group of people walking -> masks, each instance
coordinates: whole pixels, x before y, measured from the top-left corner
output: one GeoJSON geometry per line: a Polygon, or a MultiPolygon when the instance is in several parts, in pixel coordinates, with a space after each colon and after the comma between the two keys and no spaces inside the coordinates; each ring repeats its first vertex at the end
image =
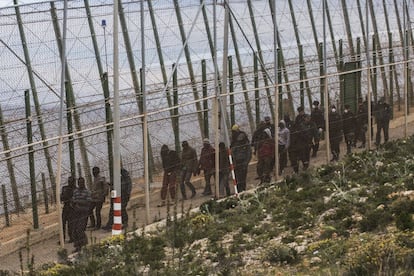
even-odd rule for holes
{"type": "MultiPolygon", "coordinates": [[[[319,141],[323,139],[326,126],[324,112],[320,108],[318,101],[314,101],[310,114],[305,113],[303,106],[297,108],[297,114],[293,122],[287,114],[278,124],[278,157],[279,163],[278,174],[282,175],[290,162],[294,173],[298,173],[301,163],[303,171],[308,168],[312,157],[316,157],[319,150],[319,141]]],[[[196,194],[196,189],[190,180],[192,176],[200,175],[201,169],[204,173],[205,186],[203,195],[212,195],[211,178],[215,176],[215,151],[207,138],[203,142],[199,161],[195,149],[188,145],[188,141],[183,141],[181,157],[176,151],[169,149],[167,145],[163,145],[161,149],[161,155],[164,172],[160,206],[165,206],[167,197],[167,191],[170,190],[170,199],[174,202],[176,195],[176,180],[179,179],[181,195],[183,200],[187,199],[186,188],[190,190],[192,199],[196,194]]],[[[271,118],[267,115],[254,132],[250,143],[247,133],[241,130],[238,124],[232,125],[230,147],[237,191],[241,192],[246,190],[246,181],[248,166],[253,154],[257,159],[257,177],[261,182],[270,182],[275,166],[275,125],[271,123],[271,118]]],[[[366,144],[366,134],[368,126],[368,103],[359,98],[355,114],[349,105],[344,105],[342,113],[338,111],[335,105],[331,105],[328,114],[329,139],[332,158],[331,162],[339,160],[340,154],[340,144],[344,139],[346,146],[346,154],[350,154],[353,148],[360,142],[359,148],[364,148],[366,144]]],[[[391,117],[391,108],[382,97],[376,105],[372,105],[372,114],[377,125],[375,144],[380,145],[382,132],[384,142],[388,141],[388,130],[391,117]]],[[[230,165],[228,155],[228,149],[222,141],[219,146],[219,188],[220,194],[215,198],[230,194],[229,179],[230,165]]]]}
{"type": "MultiPolygon", "coordinates": [[[[278,127],[279,176],[281,175],[286,167],[289,159],[294,172],[299,173],[300,162],[304,171],[309,167],[311,157],[316,157],[319,149],[319,141],[324,138],[325,124],[324,112],[320,109],[318,101],[314,101],[311,114],[306,114],[302,106],[297,108],[298,114],[292,123],[287,115],[279,122],[278,127]]],[[[339,160],[340,152],[340,144],[344,139],[346,146],[346,154],[350,154],[353,147],[357,147],[357,143],[361,143],[358,147],[363,149],[366,145],[366,134],[368,126],[368,103],[360,98],[358,100],[358,106],[354,114],[349,105],[345,104],[341,115],[334,104],[331,106],[328,114],[329,124],[328,123],[330,148],[332,156],[331,162],[339,160]]],[[[270,122],[270,118],[265,116],[265,120],[261,122],[252,137],[252,146],[256,155],[258,160],[257,169],[258,178],[263,182],[269,182],[275,158],[274,144],[274,127],[270,122]]],[[[380,145],[383,132],[383,141],[387,142],[389,138],[388,132],[391,115],[391,108],[382,97],[376,105],[372,105],[372,114],[375,119],[377,127],[375,145],[380,145]]]]}
{"type": "MultiPolygon", "coordinates": [[[[111,200],[108,221],[104,227],[101,227],[101,211],[106,198],[112,188],[111,184],[106,181],[104,176],[101,176],[99,167],[93,167],[92,172],[94,178],[89,189],[86,187],[84,178],[80,177],[76,180],[74,176],[69,176],[67,185],[63,186],[61,192],[60,199],[63,204],[62,216],[64,241],[66,241],[66,233],[70,239],[66,242],[73,243],[76,252],[80,251],[82,247],[88,243],[87,237],[85,232],[87,228],[94,230],[104,229],[105,230],[111,230],[113,222],[113,205],[111,200]],[[88,226],[89,219],[89,228],[88,226]]],[[[128,224],[128,216],[126,208],[130,198],[132,186],[132,181],[128,171],[121,167],[121,211],[123,227],[126,228],[128,224]]]]}

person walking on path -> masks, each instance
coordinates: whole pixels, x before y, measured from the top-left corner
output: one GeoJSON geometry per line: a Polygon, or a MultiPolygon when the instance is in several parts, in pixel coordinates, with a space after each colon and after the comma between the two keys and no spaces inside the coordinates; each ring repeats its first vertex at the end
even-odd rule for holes
{"type": "Polygon", "coordinates": [[[62,218],[63,234],[64,240],[66,240],[66,227],[69,239],[68,243],[72,243],[74,239],[73,238],[73,228],[74,210],[72,205],[72,201],[73,193],[76,187],[76,180],[73,176],[69,176],[68,179],[68,184],[62,187],[61,196],[60,194],[60,199],[63,204],[62,214],[62,218]]]}
{"type": "Polygon", "coordinates": [[[203,146],[201,150],[200,157],[198,165],[197,174],[199,174],[201,169],[204,172],[205,186],[204,190],[202,194],[206,196],[212,194],[211,187],[211,178],[214,177],[215,161],[215,149],[212,147],[208,138],[204,138],[203,141],[203,146]]]}
{"type": "Polygon", "coordinates": [[[278,127],[279,127],[278,137],[279,137],[278,141],[279,157],[279,175],[282,175],[285,168],[286,168],[288,160],[288,151],[290,143],[290,130],[286,127],[285,122],[284,120],[280,120],[278,127]]]}
{"type": "Polygon", "coordinates": [[[381,140],[381,131],[383,131],[384,139],[384,143],[388,142],[389,138],[389,124],[391,117],[391,107],[385,102],[385,98],[383,96],[378,102],[378,103],[375,107],[374,115],[376,122],[377,126],[376,139],[375,145],[379,147],[381,140]]]}
{"type": "Polygon", "coordinates": [[[251,145],[253,148],[253,154],[256,155],[258,149],[261,143],[264,139],[266,139],[265,135],[263,131],[266,129],[266,125],[265,121],[261,121],[254,132],[253,133],[252,138],[251,145]]]}
{"type": "Polygon", "coordinates": [[[357,141],[361,141],[361,145],[357,148],[365,148],[366,142],[366,134],[368,123],[368,112],[367,107],[364,103],[362,98],[359,98],[358,107],[355,118],[355,138],[354,143],[355,147],[357,145],[357,141]]]}
{"type": "Polygon", "coordinates": [[[196,175],[197,173],[197,164],[198,164],[196,152],[194,148],[190,147],[187,141],[182,141],[182,147],[183,149],[181,155],[181,179],[180,188],[183,200],[187,200],[185,185],[190,189],[192,193],[191,198],[195,198],[196,192],[194,185],[190,181],[193,174],[196,175]]]}
{"type": "Polygon", "coordinates": [[[100,168],[95,166],[92,170],[92,173],[94,177],[91,187],[91,194],[92,202],[90,214],[89,219],[90,217],[90,228],[97,230],[101,228],[101,210],[108,192],[109,188],[105,180],[105,177],[100,175],[100,168]]]}
{"type": "Polygon", "coordinates": [[[85,233],[88,219],[88,216],[90,212],[91,200],[91,195],[90,191],[86,188],[85,183],[85,179],[82,177],[78,177],[78,187],[74,190],[72,199],[74,208],[74,224],[73,233],[75,252],[79,252],[83,246],[87,245],[88,241],[85,233]]]}
{"type": "Polygon", "coordinates": [[[268,127],[264,131],[267,137],[265,140],[263,140],[258,150],[257,173],[260,179],[260,184],[265,183],[270,183],[271,179],[271,174],[274,166],[275,152],[275,143],[272,137],[271,131],[268,127]]]}
{"type": "Polygon", "coordinates": [[[301,161],[303,165],[303,170],[307,170],[309,166],[310,160],[310,154],[313,138],[314,140],[316,135],[317,130],[315,124],[311,120],[309,114],[305,114],[302,121],[295,121],[290,130],[289,158],[292,166],[295,173],[299,173],[299,162],[301,161]]]}
{"type": "Polygon", "coordinates": [[[344,111],[342,116],[343,128],[343,133],[345,140],[347,152],[347,154],[351,154],[351,149],[354,143],[355,131],[355,127],[356,123],[355,122],[355,118],[353,113],[350,109],[350,105],[345,105],[344,107],[344,111]]]}
{"type": "Polygon", "coordinates": [[[229,178],[230,161],[229,160],[228,153],[228,149],[225,144],[224,142],[220,142],[219,145],[219,198],[225,195],[230,196],[229,178]]]}
{"type": "Polygon", "coordinates": [[[319,101],[314,101],[313,104],[313,108],[311,112],[311,121],[314,122],[318,131],[318,139],[315,139],[314,143],[312,147],[312,157],[316,157],[319,149],[319,143],[320,139],[323,135],[323,131],[325,127],[325,121],[323,112],[319,107],[319,101]]]}
{"type": "Polygon", "coordinates": [[[163,144],[161,148],[161,154],[160,152],[164,172],[163,173],[163,178],[161,192],[161,203],[157,207],[162,207],[166,205],[166,201],[167,197],[169,191],[171,201],[174,202],[176,194],[176,184],[177,172],[181,163],[180,159],[176,151],[169,149],[167,145],[163,144]]]}
{"type": "Polygon", "coordinates": [[[330,160],[331,162],[340,160],[339,159],[340,149],[340,143],[342,140],[342,120],[340,115],[337,111],[335,106],[333,105],[329,114],[329,131],[330,147],[332,155],[332,159],[330,160]]]}
{"type": "Polygon", "coordinates": [[[248,165],[251,159],[251,147],[250,142],[246,133],[240,130],[239,126],[236,124],[232,126],[231,149],[234,162],[234,167],[235,165],[234,171],[236,178],[238,192],[246,191],[246,180],[248,169],[248,165]]]}
{"type": "MultiPolygon", "coordinates": [[[[129,172],[121,166],[120,175],[121,173],[121,213],[122,223],[124,230],[128,225],[128,221],[127,206],[129,202],[131,194],[132,188],[132,181],[129,172]]],[[[113,199],[111,198],[110,208],[109,211],[108,220],[104,227],[102,227],[102,229],[108,231],[112,230],[114,212],[113,211],[113,199]]],[[[113,187],[110,185],[108,185],[112,191],[113,187]]]]}

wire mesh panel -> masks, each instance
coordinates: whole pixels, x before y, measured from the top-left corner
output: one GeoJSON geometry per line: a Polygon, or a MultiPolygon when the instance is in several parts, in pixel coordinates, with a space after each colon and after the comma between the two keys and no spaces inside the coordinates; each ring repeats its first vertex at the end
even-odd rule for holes
{"type": "MultiPolygon", "coordinates": [[[[121,140],[120,149],[123,164],[135,178],[141,178],[144,172],[143,117],[147,115],[150,146],[150,162],[153,177],[161,170],[159,152],[162,144],[179,149],[180,141],[187,140],[197,149],[201,148],[203,138],[223,137],[224,126],[220,125],[221,133],[215,133],[214,128],[216,95],[222,93],[219,89],[225,86],[227,93],[220,96],[226,104],[226,118],[239,124],[251,136],[259,120],[275,113],[274,83],[279,83],[283,101],[287,103],[285,112],[293,115],[298,106],[303,105],[308,114],[313,100],[322,101],[324,75],[328,76],[327,86],[330,102],[336,104],[342,92],[340,78],[344,63],[357,61],[361,63],[362,96],[366,95],[368,81],[374,91],[374,100],[383,95],[400,107],[404,99],[404,82],[412,83],[405,79],[403,61],[409,60],[409,55],[404,56],[404,45],[411,45],[411,36],[405,36],[405,30],[411,34],[411,25],[401,21],[403,9],[392,1],[383,1],[383,5],[365,5],[365,1],[314,1],[297,0],[281,1],[145,1],[143,12],[140,1],[126,0],[120,2],[120,28],[119,32],[121,140]],[[227,72],[232,71],[232,76],[222,76],[224,60],[230,57],[227,72]],[[277,31],[276,36],[272,18],[272,12],[276,13],[277,31]],[[278,49],[278,61],[274,59],[274,48],[278,49]],[[275,66],[278,66],[279,80],[275,78],[275,66]],[[228,26],[224,18],[227,10],[229,15],[228,26]],[[145,89],[141,86],[145,77],[145,89]],[[373,68],[367,70],[368,62],[373,68]],[[365,16],[368,8],[369,19],[365,16]]],[[[14,178],[23,202],[30,194],[30,181],[26,127],[28,120],[32,123],[37,189],[42,191],[41,174],[54,175],[56,171],[59,129],[62,46],[64,1],[32,3],[0,8],[0,82],[2,142],[0,146],[0,175],[4,180],[14,178]],[[25,118],[24,90],[29,90],[32,116],[25,118]]],[[[113,1],[92,0],[88,1],[68,1],[66,48],[65,56],[67,62],[64,110],[63,180],[72,172],[70,160],[70,138],[74,137],[73,153],[77,164],[76,175],[90,174],[91,168],[97,164],[108,178],[110,169],[109,158],[113,101],[113,1]],[[103,76],[104,72],[108,74],[107,84],[103,76]]],[[[11,196],[13,184],[5,180],[7,191],[11,196]]],[[[46,177],[47,186],[51,187],[52,178],[46,177]]],[[[11,210],[15,203],[9,195],[11,210]]]]}

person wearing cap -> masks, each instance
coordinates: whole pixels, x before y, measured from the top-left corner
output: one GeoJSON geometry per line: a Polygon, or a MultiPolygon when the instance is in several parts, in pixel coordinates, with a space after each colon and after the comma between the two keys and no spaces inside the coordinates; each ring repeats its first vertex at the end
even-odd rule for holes
{"type": "Polygon", "coordinates": [[[336,108],[333,104],[329,113],[329,131],[330,147],[332,155],[332,159],[330,160],[331,162],[340,160],[339,159],[340,149],[340,143],[342,140],[342,121],[341,117],[336,108]]]}
{"type": "Polygon", "coordinates": [[[238,192],[246,191],[246,180],[248,168],[248,165],[251,159],[251,147],[249,139],[247,135],[244,131],[241,131],[239,126],[236,124],[232,126],[231,146],[230,146],[234,163],[234,170],[236,178],[238,192]]]}
{"type": "Polygon", "coordinates": [[[271,134],[271,129],[267,128],[263,131],[267,137],[262,141],[258,150],[257,175],[258,174],[260,180],[260,184],[265,183],[269,183],[271,180],[271,174],[273,169],[275,156],[275,143],[273,138],[271,134]]]}
{"type": "Polygon", "coordinates": [[[388,142],[389,136],[389,122],[391,118],[391,107],[385,102],[385,98],[381,97],[374,109],[374,115],[377,126],[376,138],[375,145],[378,147],[381,141],[381,131],[383,131],[384,138],[384,142],[388,142]]]}
{"type": "Polygon", "coordinates": [[[312,157],[316,157],[319,149],[319,142],[323,134],[323,130],[325,129],[325,123],[323,111],[319,108],[319,101],[314,101],[313,103],[313,107],[311,111],[311,121],[314,122],[318,130],[318,139],[315,139],[314,143],[312,147],[312,157]]]}
{"type": "Polygon", "coordinates": [[[194,198],[196,194],[195,186],[190,182],[192,174],[197,175],[197,167],[198,161],[196,152],[194,148],[190,147],[187,141],[182,141],[181,166],[181,179],[180,188],[183,200],[187,200],[186,191],[186,186],[191,190],[192,194],[191,198],[194,198]]]}
{"type": "Polygon", "coordinates": [[[347,154],[351,154],[351,149],[354,142],[355,132],[355,118],[353,113],[350,109],[350,107],[347,103],[344,107],[344,111],[342,115],[342,119],[343,133],[345,140],[347,152],[347,154]]]}
{"type": "Polygon", "coordinates": [[[215,149],[212,147],[208,138],[204,138],[203,141],[203,146],[201,150],[199,162],[198,163],[197,174],[200,174],[200,171],[203,170],[204,174],[205,183],[205,187],[203,193],[201,194],[206,195],[210,195],[212,194],[211,187],[211,182],[210,184],[211,177],[214,177],[215,161],[215,149]]]}
{"type": "Polygon", "coordinates": [[[299,106],[297,109],[298,114],[295,119],[295,123],[299,123],[303,122],[304,116],[305,115],[304,108],[303,106],[299,106]]]}

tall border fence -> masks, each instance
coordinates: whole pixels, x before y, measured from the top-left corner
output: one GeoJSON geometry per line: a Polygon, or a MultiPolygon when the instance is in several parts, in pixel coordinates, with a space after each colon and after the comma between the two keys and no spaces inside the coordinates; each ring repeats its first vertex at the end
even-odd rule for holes
{"type": "MultiPolygon", "coordinates": [[[[186,140],[197,149],[202,146],[202,138],[224,137],[222,124],[218,134],[214,128],[217,97],[221,99],[229,126],[235,122],[251,136],[264,116],[294,118],[297,106],[302,106],[309,114],[313,100],[321,101],[323,108],[334,103],[342,111],[344,104],[350,104],[355,111],[357,98],[364,98],[372,91],[371,101],[375,103],[383,96],[393,108],[394,118],[402,114],[407,116],[414,102],[412,80],[412,63],[413,37],[411,17],[412,1],[383,1],[383,5],[375,5],[373,0],[325,1],[276,1],[268,0],[250,1],[198,1],[194,0],[172,1],[145,1],[142,14],[140,1],[120,0],[120,69],[121,153],[123,166],[136,178],[142,177],[144,171],[143,144],[143,107],[145,103],[150,145],[149,149],[151,182],[161,169],[159,150],[164,143],[180,152],[181,141],[186,140]],[[274,12],[277,25],[272,24],[274,12]],[[145,28],[141,28],[141,13],[145,28]],[[230,19],[225,20],[226,8],[230,19]],[[144,31],[145,43],[140,40],[144,31]],[[141,85],[145,76],[145,90],[141,85]],[[229,66],[223,71],[223,63],[229,66]],[[228,26],[228,38],[225,31],[228,26]]],[[[0,8],[0,175],[4,188],[1,212],[20,212],[29,205],[31,194],[37,193],[39,205],[45,197],[54,200],[60,106],[60,81],[62,46],[63,1],[39,2],[21,5],[15,0],[15,6],[0,8]]],[[[110,180],[112,176],[112,93],[113,57],[112,1],[98,0],[69,1],[66,46],[66,74],[64,120],[62,179],[66,180],[69,175],[85,176],[88,186],[92,182],[91,168],[98,165],[110,180]]]]}

